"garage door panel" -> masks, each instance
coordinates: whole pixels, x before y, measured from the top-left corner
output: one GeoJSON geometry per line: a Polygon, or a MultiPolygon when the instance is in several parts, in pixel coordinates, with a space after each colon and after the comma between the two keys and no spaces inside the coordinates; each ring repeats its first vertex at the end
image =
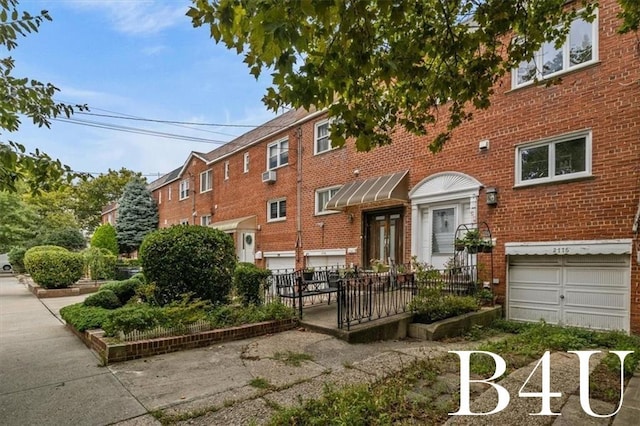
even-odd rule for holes
{"type": "Polygon", "coordinates": [[[560,286],[560,277],[561,269],[553,267],[552,268],[536,267],[518,267],[517,269],[513,269],[510,273],[510,282],[516,284],[520,284],[553,285],[560,286]]]}
{"type": "Polygon", "coordinates": [[[564,303],[566,308],[576,307],[593,308],[606,313],[609,310],[626,310],[627,308],[628,295],[626,293],[618,292],[613,293],[600,290],[571,290],[567,289],[564,294],[565,296],[564,303]]]}
{"type": "Polygon", "coordinates": [[[524,304],[528,305],[547,304],[557,305],[560,297],[560,288],[552,288],[530,287],[519,286],[511,289],[509,296],[509,302],[522,305],[524,304]]]}
{"type": "Polygon", "coordinates": [[[626,312],[615,313],[610,311],[606,313],[602,312],[596,314],[592,312],[566,309],[565,312],[565,325],[570,326],[574,326],[605,330],[626,330],[628,321],[626,312]]]}
{"type": "Polygon", "coordinates": [[[589,268],[585,267],[581,268],[571,267],[565,268],[565,286],[593,287],[601,288],[606,287],[626,289],[628,281],[628,271],[615,268],[589,268]]]}
{"type": "Polygon", "coordinates": [[[511,304],[509,311],[509,319],[519,321],[536,322],[543,320],[550,324],[559,324],[559,311],[556,309],[546,309],[532,305],[519,306],[518,304],[511,304]]]}
{"type": "Polygon", "coordinates": [[[293,270],[295,267],[295,257],[266,257],[266,265],[267,269],[273,270],[283,270],[288,269],[293,270]]]}

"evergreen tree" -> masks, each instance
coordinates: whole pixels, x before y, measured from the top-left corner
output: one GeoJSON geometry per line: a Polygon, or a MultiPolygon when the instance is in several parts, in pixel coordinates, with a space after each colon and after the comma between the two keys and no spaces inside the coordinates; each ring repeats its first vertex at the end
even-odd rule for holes
{"type": "Polygon", "coordinates": [[[146,235],[158,227],[158,215],[157,206],[143,179],[138,177],[134,177],[127,184],[124,189],[123,194],[119,201],[118,214],[116,225],[117,240],[121,253],[130,253],[137,250],[146,235]]]}
{"type": "Polygon", "coordinates": [[[106,249],[116,256],[118,255],[119,251],[118,242],[115,228],[111,224],[107,223],[98,227],[95,231],[91,239],[91,246],[93,247],[106,249]]]}

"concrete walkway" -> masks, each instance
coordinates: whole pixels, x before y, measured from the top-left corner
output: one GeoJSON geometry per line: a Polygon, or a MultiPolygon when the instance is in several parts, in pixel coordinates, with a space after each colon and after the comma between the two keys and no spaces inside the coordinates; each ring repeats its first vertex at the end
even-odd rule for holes
{"type": "MultiPolygon", "coordinates": [[[[416,359],[436,357],[450,350],[472,349],[468,344],[408,341],[392,341],[367,344],[350,344],[326,335],[296,330],[278,334],[114,364],[107,368],[98,366],[98,360],[56,317],[60,307],[81,301],[85,296],[38,300],[13,278],[0,278],[0,425],[98,425],[115,424],[131,426],[160,424],[146,412],[155,411],[170,415],[204,414],[183,423],[194,425],[240,425],[265,423],[274,412],[273,406],[290,406],[321,395],[326,384],[366,383],[397,372],[416,359]],[[276,358],[286,352],[307,354],[311,359],[304,362],[304,368],[289,365],[276,358]],[[256,378],[271,385],[268,390],[255,387],[256,378]]],[[[624,408],[614,421],[615,426],[635,425],[640,404],[640,380],[636,376],[627,389],[624,408]]],[[[583,417],[575,418],[570,398],[562,409],[562,424],[591,424],[583,417]]],[[[527,422],[532,418],[525,414],[517,423],[527,422]]]]}

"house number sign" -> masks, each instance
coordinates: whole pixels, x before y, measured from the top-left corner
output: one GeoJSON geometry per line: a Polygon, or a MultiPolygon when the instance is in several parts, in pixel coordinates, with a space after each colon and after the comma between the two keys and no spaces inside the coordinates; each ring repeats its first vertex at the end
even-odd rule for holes
{"type": "MultiPolygon", "coordinates": [[[[508,406],[510,399],[509,390],[493,381],[502,376],[506,370],[506,362],[502,357],[494,353],[485,351],[448,351],[457,355],[460,360],[460,407],[458,411],[448,415],[479,416],[486,416],[500,412],[508,406]],[[498,402],[495,408],[488,412],[472,412],[470,406],[470,383],[485,383],[494,388],[498,397],[498,402]],[[475,353],[490,356],[495,362],[495,373],[488,379],[474,380],[470,378],[470,356],[475,353]]],[[[518,392],[518,398],[541,398],[541,412],[528,414],[535,416],[545,415],[552,416],[558,416],[562,414],[553,412],[551,408],[551,399],[561,397],[561,392],[552,392],[551,385],[551,363],[550,352],[546,351],[540,359],[518,392]],[[534,374],[540,368],[542,375],[541,392],[527,392],[523,390],[534,374]]],[[[579,362],[580,403],[583,411],[591,417],[606,418],[611,417],[618,413],[622,405],[624,390],[624,367],[620,372],[620,397],[618,407],[613,413],[601,415],[592,411],[589,399],[589,360],[592,355],[601,351],[567,351],[578,356],[579,362]]],[[[627,356],[634,351],[609,351],[618,357],[622,367],[627,356]]]]}
{"type": "Polygon", "coordinates": [[[570,254],[570,248],[568,247],[554,247],[553,250],[553,254],[570,254]]]}

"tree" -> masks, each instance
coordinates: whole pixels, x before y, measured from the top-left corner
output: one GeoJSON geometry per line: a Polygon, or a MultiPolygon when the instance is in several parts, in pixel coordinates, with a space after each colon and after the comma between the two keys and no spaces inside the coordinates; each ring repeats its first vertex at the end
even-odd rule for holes
{"type": "Polygon", "coordinates": [[[123,194],[119,202],[118,213],[118,217],[115,225],[119,247],[121,253],[130,253],[137,250],[146,235],[157,228],[158,224],[158,215],[157,206],[154,199],[146,186],[144,179],[135,176],[124,188],[123,194]]]}
{"type": "MultiPolygon", "coordinates": [[[[20,115],[26,116],[36,125],[50,127],[50,119],[62,115],[69,117],[77,109],[81,110],[88,109],[83,105],[72,106],[54,102],[53,97],[59,89],[51,84],[13,76],[14,62],[11,57],[0,58],[0,130],[16,132],[21,124],[20,115]]],[[[0,191],[16,191],[16,182],[23,180],[33,192],[54,188],[63,178],[70,182],[74,178],[83,175],[74,172],[68,167],[37,149],[33,152],[27,154],[25,146],[11,140],[4,141],[0,139],[0,191]]],[[[0,0],[0,44],[10,50],[17,48],[17,37],[37,32],[40,26],[45,20],[52,21],[47,11],[42,10],[39,15],[32,16],[27,12],[20,13],[17,9],[18,0],[0,0]]]]}
{"type": "Polygon", "coordinates": [[[38,217],[36,212],[29,206],[22,202],[19,196],[15,194],[0,191],[0,253],[4,253],[13,247],[20,246],[25,246],[33,239],[37,232],[38,217]]]}
{"type": "Polygon", "coordinates": [[[107,173],[79,182],[75,188],[75,199],[73,209],[80,224],[85,229],[90,231],[100,224],[102,208],[109,203],[118,201],[122,195],[125,185],[135,176],[140,177],[141,174],[122,167],[119,171],[109,169],[107,173]]]}
{"type": "Polygon", "coordinates": [[[116,256],[119,254],[118,243],[115,229],[112,225],[107,223],[100,226],[96,229],[91,239],[91,246],[93,247],[106,249],[107,250],[116,256]]]}
{"type": "MultiPolygon", "coordinates": [[[[275,0],[196,0],[187,13],[195,27],[208,25],[212,38],[241,54],[256,79],[265,69],[272,75],[272,83],[263,100],[270,109],[276,110],[282,106],[328,108],[329,116],[335,118],[331,127],[332,146],[342,146],[349,137],[354,138],[357,149],[367,151],[374,147],[391,143],[394,130],[399,126],[416,135],[424,135],[441,116],[445,118],[445,126],[433,138],[429,146],[432,151],[437,152],[450,137],[453,130],[472,117],[473,109],[487,109],[496,83],[521,62],[530,60],[545,41],[561,43],[583,2],[571,2],[568,6],[566,0],[492,0],[352,1],[336,0],[283,2],[275,0]]],[[[622,31],[637,31],[640,12],[638,0],[618,0],[621,6],[622,31]]],[[[586,3],[585,16],[591,19],[595,3],[586,3]]]]}
{"type": "Polygon", "coordinates": [[[50,245],[62,247],[72,251],[79,251],[87,247],[86,240],[80,230],[76,228],[61,228],[59,229],[53,229],[42,233],[37,236],[36,241],[36,245],[50,245]]]}

